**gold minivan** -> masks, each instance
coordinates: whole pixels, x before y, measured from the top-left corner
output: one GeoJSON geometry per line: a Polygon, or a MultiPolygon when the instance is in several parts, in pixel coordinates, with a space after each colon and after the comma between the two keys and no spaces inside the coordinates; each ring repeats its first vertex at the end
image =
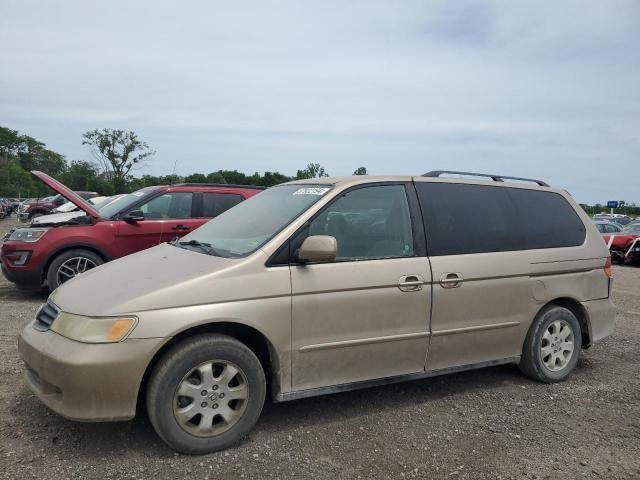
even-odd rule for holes
{"type": "Polygon", "coordinates": [[[564,380],[576,366],[580,351],[613,332],[614,308],[610,299],[611,267],[608,251],[594,225],[568,193],[540,181],[493,175],[465,174],[452,179],[451,172],[436,171],[420,176],[318,178],[281,184],[250,198],[186,236],[94,268],[56,289],[18,340],[28,385],[48,407],[69,419],[87,421],[129,420],[143,404],[158,435],[175,450],[188,453],[205,453],[228,447],[249,433],[259,417],[266,397],[282,401],[508,363],[517,363],[525,374],[544,383],[564,380]]]}

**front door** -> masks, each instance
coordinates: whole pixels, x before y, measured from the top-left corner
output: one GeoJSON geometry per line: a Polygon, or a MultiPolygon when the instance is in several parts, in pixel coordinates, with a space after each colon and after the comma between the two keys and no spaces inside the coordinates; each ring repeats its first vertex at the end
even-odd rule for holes
{"type": "Polygon", "coordinates": [[[144,215],[144,220],[129,223],[121,219],[118,223],[118,231],[116,239],[120,251],[127,255],[185,235],[202,224],[204,219],[196,219],[192,218],[193,193],[176,191],[174,192],[166,192],[151,199],[142,205],[134,208],[142,211],[144,215]]]}
{"type": "Polygon", "coordinates": [[[338,249],[335,263],[291,266],[292,296],[292,380],[294,391],[368,380],[423,371],[428,347],[431,275],[428,258],[418,255],[405,184],[389,184],[355,188],[341,195],[315,217],[302,235],[330,235],[336,237],[338,249]]]}

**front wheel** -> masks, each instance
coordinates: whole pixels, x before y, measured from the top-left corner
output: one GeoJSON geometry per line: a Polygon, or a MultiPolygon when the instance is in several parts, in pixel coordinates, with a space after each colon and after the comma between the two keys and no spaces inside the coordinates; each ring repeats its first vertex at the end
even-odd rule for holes
{"type": "Polygon", "coordinates": [[[67,281],[91,269],[104,263],[103,259],[93,252],[83,249],[73,249],[64,252],[54,258],[47,271],[47,282],[51,292],[67,281]]]}
{"type": "Polygon", "coordinates": [[[208,334],[190,338],[177,344],[161,359],[152,372],[146,394],[146,402],[149,418],[158,435],[173,449],[186,454],[205,454],[226,448],[235,444],[248,434],[258,420],[264,403],[266,388],[265,375],[259,360],[247,346],[235,339],[224,335],[208,334]]]}
{"type": "Polygon", "coordinates": [[[581,347],[581,330],[578,320],[570,310],[557,306],[549,306],[541,311],[534,321],[526,338],[520,363],[520,370],[531,378],[547,383],[557,382],[565,380],[574,369],[578,361],[581,347]]]}

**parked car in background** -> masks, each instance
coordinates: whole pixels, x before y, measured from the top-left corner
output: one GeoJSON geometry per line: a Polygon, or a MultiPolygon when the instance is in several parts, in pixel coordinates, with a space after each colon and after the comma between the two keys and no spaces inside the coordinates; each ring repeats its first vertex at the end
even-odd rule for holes
{"type": "MultiPolygon", "coordinates": [[[[73,202],[67,201],[58,207],[54,208],[52,213],[67,213],[77,211],[81,211],[73,202]]],[[[103,200],[108,199],[113,197],[98,196],[88,199],[91,204],[96,205],[100,204],[103,200]]]]}
{"type": "Polygon", "coordinates": [[[619,233],[623,228],[622,226],[614,222],[604,221],[593,221],[596,227],[601,234],[612,234],[619,233]]]}
{"type": "Polygon", "coordinates": [[[27,227],[15,229],[5,240],[0,251],[3,273],[7,279],[24,288],[38,288],[44,283],[52,290],[71,278],[106,262],[183,236],[226,210],[261,191],[262,187],[223,185],[189,184],[148,187],[133,193],[120,196],[114,201],[97,208],[56,180],[41,172],[32,172],[47,185],[80,208],[83,212],[70,212],[64,221],[56,220],[35,223],[27,227]]]}
{"type": "MultiPolygon", "coordinates": [[[[166,243],[98,268],[58,288],[24,329],[18,342],[27,384],[46,406],[68,418],[87,421],[131,419],[142,404],[161,439],[180,452],[201,454],[229,447],[247,435],[259,418],[266,396],[282,401],[502,364],[517,363],[524,374],[544,383],[564,381],[577,364],[581,350],[613,332],[615,310],[610,299],[612,270],[608,251],[588,217],[566,191],[549,187],[541,180],[529,185],[494,176],[495,182],[440,178],[441,171],[418,177],[390,177],[317,178],[278,185],[238,205],[177,242],[166,243]]],[[[138,203],[123,214],[140,217],[138,203]]],[[[394,421],[402,422],[402,412],[393,411],[394,421]]]]}
{"type": "Polygon", "coordinates": [[[622,226],[626,225],[632,221],[632,219],[626,215],[620,214],[597,214],[593,216],[593,221],[607,221],[616,223],[622,226]]]}
{"type": "Polygon", "coordinates": [[[636,263],[640,262],[640,222],[636,223],[631,223],[624,227],[619,233],[606,235],[603,237],[611,253],[612,260],[618,263],[636,263]]]}
{"type": "MultiPolygon", "coordinates": [[[[20,206],[18,212],[18,216],[20,220],[25,222],[42,215],[50,214],[56,208],[64,204],[68,200],[62,195],[58,194],[58,195],[47,197],[43,199],[35,199],[23,202],[20,206]]],[[[93,192],[77,191],[76,194],[85,200],[91,198],[98,196],[98,192],[93,192]]]]}
{"type": "Polygon", "coordinates": [[[13,211],[17,213],[17,210],[21,202],[18,199],[12,198],[7,199],[11,202],[13,209],[13,211]]]}
{"type": "Polygon", "coordinates": [[[11,215],[11,214],[14,210],[13,209],[13,203],[7,198],[0,198],[0,218],[4,218],[11,215]]]}

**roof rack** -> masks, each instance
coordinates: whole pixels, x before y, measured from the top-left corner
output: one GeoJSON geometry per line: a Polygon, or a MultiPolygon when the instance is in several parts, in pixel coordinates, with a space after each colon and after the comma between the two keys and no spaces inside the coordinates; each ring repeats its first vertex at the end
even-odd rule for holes
{"type": "Polygon", "coordinates": [[[201,187],[201,186],[208,187],[222,187],[243,188],[256,189],[263,190],[267,188],[263,186],[249,185],[232,184],[212,183],[181,183],[179,184],[173,184],[170,186],[201,187]]]}
{"type": "Polygon", "coordinates": [[[440,170],[434,170],[436,171],[431,171],[422,175],[424,177],[439,177],[444,174],[451,174],[482,177],[490,178],[494,181],[498,182],[502,182],[506,179],[511,180],[525,181],[535,183],[540,186],[549,187],[547,183],[541,180],[501,175],[497,175],[477,173],[456,171],[440,170]]]}

